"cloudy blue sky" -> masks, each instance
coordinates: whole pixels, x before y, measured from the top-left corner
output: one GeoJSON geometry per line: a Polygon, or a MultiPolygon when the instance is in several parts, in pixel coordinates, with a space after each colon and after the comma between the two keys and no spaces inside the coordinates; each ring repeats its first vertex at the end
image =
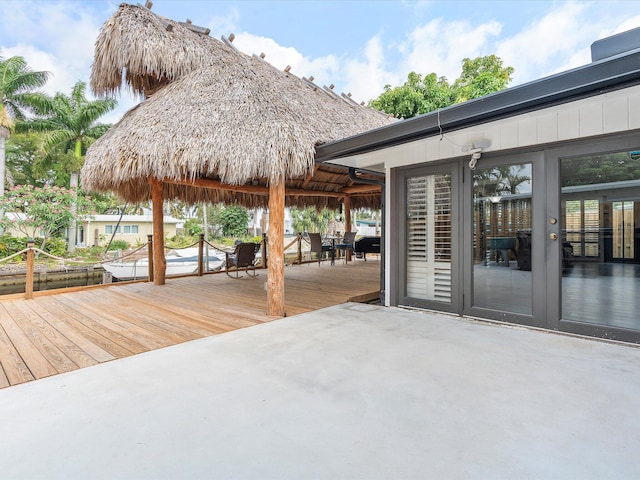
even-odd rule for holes
{"type": "MultiPolygon", "coordinates": [[[[264,52],[268,61],[280,68],[291,65],[292,72],[300,76],[314,76],[319,85],[335,84],[337,92],[351,92],[355,100],[366,101],[379,96],[385,84],[398,85],[403,83],[410,71],[426,74],[433,72],[453,80],[459,75],[462,59],[495,53],[515,69],[513,86],[589,63],[591,43],[604,37],[640,26],[640,1],[516,1],[346,1],[191,1],[155,0],[152,9],[155,13],[176,20],[191,19],[194,24],[210,28],[212,36],[236,34],[235,46],[249,54],[264,52]]],[[[88,82],[95,40],[102,25],[117,9],[120,2],[107,0],[57,1],[0,0],[0,57],[22,55],[33,69],[50,71],[53,75],[47,87],[48,93],[68,92],[79,79],[88,82]]],[[[120,106],[106,121],[115,122],[136,100],[124,94],[119,98],[120,106]]]]}

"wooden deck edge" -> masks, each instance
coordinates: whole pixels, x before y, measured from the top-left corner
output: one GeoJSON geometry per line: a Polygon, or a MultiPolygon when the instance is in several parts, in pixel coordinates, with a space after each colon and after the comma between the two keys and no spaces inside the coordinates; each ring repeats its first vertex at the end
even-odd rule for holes
{"type": "Polygon", "coordinates": [[[349,302],[360,303],[367,303],[376,300],[380,299],[380,292],[379,290],[367,293],[353,296],[348,299],[349,302]]]}

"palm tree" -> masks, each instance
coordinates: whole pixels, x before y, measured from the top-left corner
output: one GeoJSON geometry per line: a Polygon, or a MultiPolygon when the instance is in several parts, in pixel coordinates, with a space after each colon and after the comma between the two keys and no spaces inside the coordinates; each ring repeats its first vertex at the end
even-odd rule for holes
{"type": "MultiPolygon", "coordinates": [[[[86,82],[79,81],[73,86],[70,97],[60,92],[48,100],[48,104],[40,111],[41,115],[29,121],[16,125],[16,130],[45,132],[43,144],[44,160],[52,159],[55,153],[73,151],[76,162],[71,168],[71,174],[70,187],[75,190],[78,186],[78,173],[82,165],[83,154],[90,145],[108,130],[110,125],[95,123],[99,118],[116,107],[117,101],[112,98],[99,99],[90,101],[86,97],[86,82]]],[[[75,248],[76,236],[76,226],[75,219],[70,227],[68,251],[72,252],[75,248]]]]}
{"type": "Polygon", "coordinates": [[[4,195],[5,185],[5,141],[10,135],[13,129],[14,122],[24,120],[26,112],[30,112],[42,106],[46,97],[35,90],[46,84],[50,72],[38,71],[32,71],[22,57],[16,56],[6,59],[0,58],[0,197],[4,195]]]}

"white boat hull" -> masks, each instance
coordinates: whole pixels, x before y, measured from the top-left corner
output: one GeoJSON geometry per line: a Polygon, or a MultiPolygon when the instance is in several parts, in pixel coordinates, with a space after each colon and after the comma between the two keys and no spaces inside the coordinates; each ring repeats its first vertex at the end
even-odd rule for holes
{"type": "MultiPolygon", "coordinates": [[[[148,277],[148,259],[144,258],[139,260],[131,262],[114,262],[102,264],[106,271],[110,272],[113,277],[119,280],[125,280],[138,279],[148,277]]],[[[198,260],[197,256],[180,256],[176,250],[175,254],[167,257],[166,268],[166,275],[168,276],[192,274],[197,272],[198,268],[198,260]]],[[[219,270],[225,262],[217,256],[209,255],[209,271],[219,270]]],[[[184,254],[185,252],[179,252],[184,254]]]]}

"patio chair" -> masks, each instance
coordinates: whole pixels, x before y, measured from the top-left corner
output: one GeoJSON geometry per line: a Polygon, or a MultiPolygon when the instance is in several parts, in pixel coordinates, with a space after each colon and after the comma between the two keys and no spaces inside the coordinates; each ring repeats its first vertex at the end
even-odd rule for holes
{"type": "Polygon", "coordinates": [[[347,261],[347,253],[354,250],[355,239],[357,232],[346,232],[341,242],[335,245],[335,249],[343,252],[344,256],[345,264],[347,261]]]}
{"type": "Polygon", "coordinates": [[[317,253],[318,264],[319,266],[324,252],[329,252],[333,257],[334,253],[334,248],[332,243],[327,243],[323,242],[322,238],[320,233],[308,233],[310,244],[311,245],[310,250],[311,253],[317,253]]]}
{"type": "Polygon", "coordinates": [[[237,243],[233,252],[225,252],[225,273],[232,278],[240,278],[243,275],[239,275],[239,270],[243,269],[248,276],[257,277],[258,275],[255,268],[256,254],[260,248],[260,244],[254,243],[237,243]],[[234,269],[236,274],[234,277],[229,273],[230,269],[234,269]],[[253,270],[253,274],[248,270],[253,270]]]}

